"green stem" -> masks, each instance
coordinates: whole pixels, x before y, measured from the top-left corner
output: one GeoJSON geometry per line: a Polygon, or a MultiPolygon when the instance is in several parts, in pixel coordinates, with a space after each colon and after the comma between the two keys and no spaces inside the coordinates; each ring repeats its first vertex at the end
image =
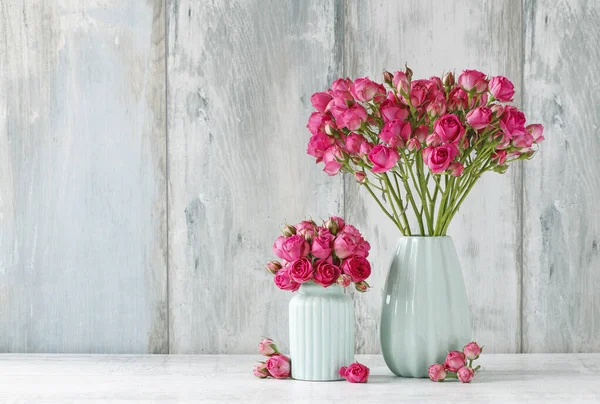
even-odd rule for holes
{"type": "MultiPolygon", "coordinates": [[[[408,178],[404,177],[403,180],[404,185],[407,195],[407,197],[412,206],[419,225],[420,235],[425,235],[425,231],[422,216],[419,212],[413,197],[410,187],[408,183],[408,178]]],[[[412,169],[412,165],[410,164],[403,151],[402,152],[402,157],[404,158],[406,169],[409,172],[416,190],[418,192],[416,181],[412,169]]],[[[424,200],[423,195],[421,195],[422,206],[424,206],[423,202],[424,200]]]]}
{"type": "Polygon", "coordinates": [[[406,235],[405,230],[401,225],[384,206],[377,197],[373,191],[366,182],[361,185],[365,186],[368,191],[375,200],[384,213],[388,216],[400,231],[403,235],[406,235]]]}
{"type": "Polygon", "coordinates": [[[408,236],[412,235],[410,227],[403,203],[399,193],[396,193],[388,177],[387,173],[383,173],[382,176],[386,185],[387,191],[389,196],[392,196],[393,200],[390,200],[390,203],[395,214],[398,215],[394,206],[394,199],[396,202],[400,210],[400,214],[404,222],[406,233],[408,236]]]}

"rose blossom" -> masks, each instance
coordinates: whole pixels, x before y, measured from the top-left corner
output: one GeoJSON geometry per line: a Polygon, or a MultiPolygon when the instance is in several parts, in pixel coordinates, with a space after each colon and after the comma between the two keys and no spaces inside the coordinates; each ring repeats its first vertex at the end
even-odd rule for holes
{"type": "Polygon", "coordinates": [[[489,92],[493,95],[495,99],[501,102],[511,102],[515,92],[513,83],[510,80],[503,76],[497,76],[492,78],[489,84],[489,92]]]}
{"type": "Polygon", "coordinates": [[[353,225],[345,225],[342,231],[338,232],[333,244],[333,246],[335,253],[338,258],[343,259],[351,255],[359,255],[366,258],[368,256],[370,248],[370,244],[363,238],[358,230],[353,225]]]}
{"type": "Polygon", "coordinates": [[[427,98],[429,102],[425,110],[432,116],[438,116],[443,115],[446,111],[447,107],[445,95],[442,91],[437,90],[429,93],[427,98]]]}
{"type": "Polygon", "coordinates": [[[380,111],[384,122],[388,122],[394,120],[399,120],[403,121],[407,119],[409,115],[409,110],[394,100],[388,99],[385,99],[380,106],[380,111]]]}
{"type": "Polygon", "coordinates": [[[463,354],[464,352],[466,358],[470,360],[474,360],[478,359],[480,354],[482,351],[481,347],[475,342],[471,342],[467,344],[466,344],[464,348],[463,349],[463,354]]]}
{"type": "Polygon", "coordinates": [[[360,135],[355,133],[352,133],[346,137],[345,144],[346,149],[350,155],[358,155],[359,153],[361,144],[365,141],[364,137],[360,135]]]}
{"type": "Polygon", "coordinates": [[[398,152],[383,145],[377,145],[369,152],[368,157],[373,165],[372,172],[377,173],[385,172],[389,170],[396,165],[399,158],[398,152]]]}
{"type": "Polygon", "coordinates": [[[434,132],[440,136],[441,140],[445,143],[455,143],[459,142],[462,138],[465,132],[465,130],[457,116],[453,114],[447,114],[440,117],[435,121],[434,128],[434,132]]]}
{"type": "Polygon", "coordinates": [[[341,272],[339,267],[326,261],[322,260],[321,261],[317,261],[315,267],[314,282],[323,286],[327,287],[335,283],[341,272]]]}
{"type": "Polygon", "coordinates": [[[295,291],[299,289],[300,284],[292,280],[289,275],[289,266],[278,271],[275,275],[273,279],[277,287],[283,290],[295,291]]]}
{"type": "Polygon", "coordinates": [[[476,70],[471,70],[467,69],[462,72],[458,79],[458,83],[465,91],[469,92],[473,89],[475,89],[477,93],[482,93],[486,91],[488,84],[485,74],[476,70]]]}
{"type": "Polygon", "coordinates": [[[338,174],[342,166],[342,164],[338,161],[343,159],[343,155],[340,149],[337,145],[334,145],[329,147],[323,156],[323,161],[325,164],[323,171],[329,175],[329,176],[333,176],[338,174]]]}
{"type": "Polygon", "coordinates": [[[281,236],[277,238],[273,246],[273,251],[278,257],[287,261],[292,261],[299,258],[307,256],[310,250],[310,244],[301,236],[296,234],[289,237],[281,236]]]}
{"type": "Polygon", "coordinates": [[[314,93],[311,97],[310,100],[314,108],[319,112],[324,112],[327,106],[332,99],[333,97],[329,94],[325,92],[316,92],[318,93],[314,93]]]}
{"type": "Polygon", "coordinates": [[[497,164],[499,165],[503,165],[505,162],[507,157],[507,153],[506,150],[496,150],[491,156],[493,160],[497,160],[497,164]]]}
{"type": "Polygon", "coordinates": [[[468,94],[460,87],[458,86],[453,88],[450,92],[448,96],[448,109],[458,109],[463,110],[468,107],[468,94]]]}
{"type": "Polygon", "coordinates": [[[456,372],[466,364],[465,356],[463,352],[457,351],[452,351],[448,353],[444,363],[445,368],[447,371],[456,372]]]}
{"type": "Polygon", "coordinates": [[[292,280],[300,284],[307,282],[313,277],[313,270],[311,262],[306,258],[300,258],[290,263],[289,270],[289,275],[292,280]]]}
{"type": "Polygon", "coordinates": [[[474,376],[474,371],[470,368],[466,366],[462,366],[457,372],[457,376],[459,380],[463,383],[470,383],[474,376]]]}
{"type": "Polygon", "coordinates": [[[313,135],[310,139],[307,148],[307,154],[311,155],[317,159],[317,163],[321,162],[326,151],[330,146],[334,144],[335,139],[322,132],[317,132],[319,133],[313,135]]]}
{"type": "Polygon", "coordinates": [[[363,156],[367,156],[373,148],[374,146],[373,144],[368,142],[369,141],[365,141],[360,145],[359,155],[363,156]]]}
{"type": "Polygon", "coordinates": [[[352,94],[356,100],[364,102],[368,102],[372,100],[377,103],[379,103],[385,99],[386,93],[385,87],[383,85],[376,83],[372,81],[367,77],[358,78],[351,84],[350,89],[352,94]]]}
{"type": "Polygon", "coordinates": [[[533,136],[528,132],[523,132],[525,133],[520,133],[514,136],[512,140],[512,144],[516,147],[522,149],[530,148],[533,145],[534,141],[533,136]]]}
{"type": "Polygon", "coordinates": [[[419,150],[421,147],[421,142],[416,138],[411,138],[407,143],[406,148],[408,149],[406,150],[412,151],[419,150]]]}
{"type": "Polygon", "coordinates": [[[278,353],[277,347],[276,346],[273,340],[269,338],[267,338],[260,341],[258,347],[258,352],[263,355],[268,356],[278,353]]]}
{"type": "Polygon", "coordinates": [[[341,274],[337,279],[336,283],[341,286],[345,288],[349,286],[352,282],[352,281],[349,275],[345,274],[341,274]]]}
{"type": "Polygon", "coordinates": [[[330,114],[315,112],[311,114],[308,122],[307,127],[312,134],[314,135],[320,132],[325,132],[325,128],[327,125],[335,127],[335,123],[334,123],[330,114]]]}
{"type": "Polygon", "coordinates": [[[349,78],[343,79],[345,78],[337,78],[332,84],[331,89],[335,95],[339,94],[340,93],[349,92],[352,82],[349,78]]]}
{"type": "Polygon", "coordinates": [[[470,126],[477,130],[482,129],[488,126],[492,119],[492,110],[487,107],[480,107],[470,111],[466,116],[466,119],[470,126]]]}
{"type": "Polygon", "coordinates": [[[269,376],[269,373],[267,369],[266,364],[265,362],[260,362],[254,366],[253,373],[256,377],[261,378],[265,378],[269,376]]]}
{"type": "Polygon", "coordinates": [[[355,174],[355,178],[358,183],[364,183],[366,179],[367,175],[363,172],[356,172],[355,174]]]}
{"type": "Polygon", "coordinates": [[[430,146],[424,149],[423,150],[423,158],[425,162],[434,174],[439,174],[445,172],[458,153],[456,146],[451,144],[434,147],[430,146]]]}
{"type": "Polygon", "coordinates": [[[448,168],[451,172],[451,175],[456,177],[461,176],[464,170],[464,166],[459,162],[454,162],[450,164],[448,168]]]}
{"type": "Polygon", "coordinates": [[[272,356],[267,360],[266,365],[267,369],[271,375],[275,378],[279,379],[288,378],[290,374],[290,362],[289,358],[284,355],[278,354],[272,356]]]}
{"type": "Polygon", "coordinates": [[[354,131],[360,128],[362,122],[366,121],[367,117],[367,112],[365,108],[358,104],[354,104],[353,106],[349,108],[340,115],[338,121],[337,121],[340,126],[345,127],[350,130],[354,131]]]}
{"type": "Polygon", "coordinates": [[[357,362],[353,362],[350,366],[346,367],[341,367],[339,371],[339,375],[344,378],[349,382],[354,383],[366,383],[370,372],[369,368],[357,362]]]}
{"type": "Polygon", "coordinates": [[[400,71],[396,71],[393,76],[392,82],[394,87],[400,92],[405,92],[403,93],[408,94],[410,89],[410,82],[408,77],[404,72],[400,71]]]}
{"type": "Polygon", "coordinates": [[[313,239],[311,252],[313,256],[319,259],[323,259],[328,258],[331,254],[333,250],[333,242],[335,238],[334,234],[328,233],[330,234],[324,234],[317,237],[313,239]]]}
{"type": "Polygon", "coordinates": [[[444,381],[447,375],[444,365],[440,364],[434,364],[429,367],[428,372],[429,377],[432,381],[439,382],[444,381]]]}
{"type": "Polygon", "coordinates": [[[431,88],[432,84],[429,80],[423,79],[419,79],[421,80],[416,80],[412,81],[411,85],[410,94],[410,102],[413,107],[417,107],[421,105],[426,99],[430,88],[431,88]]]}
{"type": "Polygon", "coordinates": [[[397,146],[403,147],[408,140],[411,134],[412,130],[411,126],[408,122],[397,120],[393,120],[386,123],[383,127],[379,135],[380,138],[391,147],[394,148],[399,147],[397,146]]]}
{"type": "Polygon", "coordinates": [[[371,268],[370,264],[366,258],[359,256],[353,255],[346,259],[343,263],[341,268],[344,273],[350,276],[352,282],[358,282],[362,281],[366,279],[370,276],[371,272],[371,268]]]}
{"type": "Polygon", "coordinates": [[[317,228],[316,224],[312,221],[311,221],[306,220],[301,222],[295,226],[297,234],[300,235],[306,239],[307,238],[311,239],[315,236],[317,229],[317,228]]]}
{"type": "Polygon", "coordinates": [[[526,133],[525,124],[526,122],[524,114],[516,108],[511,106],[507,106],[503,109],[503,113],[500,117],[500,126],[502,130],[507,139],[512,140],[516,136],[520,134],[526,133]]]}
{"type": "Polygon", "coordinates": [[[429,126],[427,125],[421,125],[415,129],[412,135],[412,137],[417,139],[421,142],[424,142],[427,137],[429,133],[429,126]]]}
{"type": "Polygon", "coordinates": [[[531,133],[532,136],[535,143],[539,143],[545,140],[543,133],[544,128],[542,124],[531,124],[526,127],[527,131],[531,133]]]}

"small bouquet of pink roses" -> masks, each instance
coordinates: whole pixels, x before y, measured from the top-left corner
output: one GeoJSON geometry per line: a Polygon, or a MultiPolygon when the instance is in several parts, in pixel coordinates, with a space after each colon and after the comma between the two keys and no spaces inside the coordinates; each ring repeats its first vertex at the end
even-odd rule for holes
{"type": "Polygon", "coordinates": [[[277,238],[273,246],[274,253],[282,261],[270,261],[266,266],[267,271],[274,275],[274,282],[279,289],[294,291],[298,290],[301,284],[311,281],[326,287],[336,283],[345,288],[354,283],[356,289],[360,292],[366,292],[369,286],[366,280],[371,274],[371,266],[367,258],[369,254],[370,245],[354,226],[345,224],[344,220],[338,217],[332,216],[320,226],[311,220],[305,220],[294,226],[288,225],[284,226],[282,230],[283,235],[277,238]]]}

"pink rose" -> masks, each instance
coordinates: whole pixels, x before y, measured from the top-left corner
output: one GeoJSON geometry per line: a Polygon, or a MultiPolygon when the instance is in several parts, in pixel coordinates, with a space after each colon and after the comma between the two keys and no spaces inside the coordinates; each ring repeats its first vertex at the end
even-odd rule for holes
{"type": "Polygon", "coordinates": [[[345,225],[345,221],[341,217],[335,216],[331,216],[325,223],[325,227],[333,234],[337,234],[337,232],[341,231],[344,229],[345,225]]]}
{"type": "Polygon", "coordinates": [[[408,94],[410,89],[410,81],[408,77],[404,72],[400,71],[396,71],[393,76],[392,82],[394,87],[400,92],[405,92],[403,93],[408,94]]]}
{"type": "Polygon", "coordinates": [[[447,375],[444,365],[440,364],[434,364],[429,367],[428,372],[429,377],[432,381],[439,382],[444,381],[447,375]]]}
{"type": "Polygon", "coordinates": [[[459,143],[463,136],[464,136],[465,130],[457,116],[453,114],[447,114],[440,117],[435,121],[434,128],[434,132],[441,137],[442,142],[447,143],[459,143]]]}
{"type": "Polygon", "coordinates": [[[356,255],[352,255],[344,261],[341,268],[344,274],[349,275],[353,283],[359,282],[363,281],[369,277],[371,273],[371,268],[370,264],[366,258],[356,255]]]}
{"type": "Polygon", "coordinates": [[[292,261],[299,258],[307,256],[310,250],[310,244],[301,236],[297,234],[289,237],[281,236],[277,238],[273,246],[273,251],[278,257],[287,261],[292,261]]]}
{"type": "Polygon", "coordinates": [[[525,149],[529,148],[533,145],[534,141],[533,136],[528,132],[523,132],[525,133],[520,133],[514,136],[511,143],[517,148],[521,149],[525,149]]]}
{"type": "Polygon", "coordinates": [[[289,266],[280,270],[275,274],[274,278],[274,282],[279,289],[284,290],[294,291],[299,290],[300,284],[292,280],[289,275],[289,266]]]}
{"type": "Polygon", "coordinates": [[[268,356],[278,353],[277,347],[272,339],[267,338],[260,341],[258,347],[258,352],[263,355],[268,356]]]}
{"type": "Polygon", "coordinates": [[[483,129],[489,125],[492,119],[492,110],[487,107],[480,107],[470,111],[466,116],[466,119],[470,126],[477,130],[483,129]]]}
{"type": "Polygon", "coordinates": [[[365,141],[364,137],[360,135],[355,133],[352,133],[346,137],[345,144],[346,149],[350,155],[358,155],[359,153],[361,144],[365,141]]]}
{"type": "Polygon", "coordinates": [[[367,112],[364,107],[358,104],[354,104],[354,105],[343,112],[339,117],[338,123],[341,127],[345,127],[352,131],[359,129],[362,123],[367,120],[367,112]]]}
{"type": "Polygon", "coordinates": [[[449,144],[436,147],[429,146],[423,150],[423,159],[427,165],[434,174],[440,174],[446,171],[452,162],[458,154],[458,150],[454,144],[449,144]]]}
{"type": "Polygon", "coordinates": [[[277,261],[269,261],[266,265],[266,267],[267,271],[273,275],[277,273],[282,267],[281,263],[277,261]]]}
{"type": "Polygon", "coordinates": [[[424,103],[426,99],[430,89],[432,86],[432,82],[428,80],[424,79],[416,80],[411,82],[410,95],[410,102],[413,107],[417,107],[424,103]]]}
{"type": "Polygon", "coordinates": [[[448,353],[444,363],[445,368],[447,371],[456,372],[466,364],[466,361],[464,353],[457,351],[452,351],[448,353]]]}
{"type": "Polygon", "coordinates": [[[493,160],[496,160],[498,165],[503,165],[505,162],[507,157],[507,153],[506,150],[496,150],[491,156],[493,160]]]}
{"type": "Polygon", "coordinates": [[[396,120],[391,120],[384,125],[379,135],[382,141],[383,141],[393,148],[404,147],[410,136],[412,132],[412,129],[410,123],[404,121],[396,120]]]}
{"type": "Polygon", "coordinates": [[[316,262],[315,272],[314,277],[314,282],[323,286],[327,287],[335,283],[339,276],[341,272],[340,268],[326,261],[322,260],[316,262]]]}
{"type": "Polygon", "coordinates": [[[426,141],[427,146],[437,147],[441,145],[442,144],[442,140],[440,136],[436,133],[435,132],[429,135],[428,135],[425,141],[426,141]]]}
{"type": "Polygon", "coordinates": [[[413,138],[408,141],[406,146],[407,150],[412,151],[419,150],[421,147],[421,143],[417,138],[413,138]]]}
{"type": "Polygon", "coordinates": [[[317,237],[313,239],[311,252],[313,256],[319,259],[325,259],[330,256],[333,250],[333,243],[335,236],[329,233],[330,234],[324,234],[317,237]]]}
{"type": "Polygon", "coordinates": [[[531,133],[534,142],[536,143],[540,143],[545,139],[543,135],[543,132],[544,128],[542,124],[531,124],[526,127],[527,131],[531,133]]]}
{"type": "Polygon", "coordinates": [[[487,90],[488,82],[485,74],[476,70],[469,70],[467,69],[462,72],[458,79],[458,83],[465,91],[470,92],[473,88],[478,93],[482,93],[487,90]]]}
{"type": "Polygon", "coordinates": [[[307,154],[311,155],[317,159],[317,163],[321,162],[327,149],[335,143],[335,139],[322,132],[319,132],[310,138],[307,149],[307,154]]]}
{"type": "Polygon", "coordinates": [[[373,165],[372,172],[377,173],[385,172],[389,170],[396,165],[399,158],[398,152],[383,145],[377,145],[369,152],[368,157],[373,165]]]}
{"type": "Polygon", "coordinates": [[[369,253],[370,247],[369,243],[365,240],[357,229],[351,225],[345,225],[342,231],[338,232],[333,244],[333,246],[335,253],[338,258],[343,259],[351,255],[359,255],[365,257],[367,257],[369,253]]]}
{"type": "Polygon", "coordinates": [[[474,371],[470,368],[467,366],[462,366],[457,372],[457,376],[459,380],[463,383],[470,383],[474,376],[474,371]]]}
{"type": "Polygon", "coordinates": [[[323,161],[325,164],[323,171],[329,175],[329,176],[333,176],[338,174],[342,166],[339,160],[343,160],[343,155],[341,149],[336,145],[331,145],[323,155],[323,161]]]}
{"type": "Polygon", "coordinates": [[[339,93],[349,92],[352,81],[348,78],[345,79],[341,78],[337,78],[332,84],[331,89],[336,96],[339,93]]]}
{"type": "Polygon", "coordinates": [[[352,282],[352,281],[349,275],[345,274],[341,274],[337,279],[336,283],[344,288],[348,287],[352,282]]]}
{"type": "Polygon", "coordinates": [[[386,91],[384,86],[380,84],[376,83],[372,81],[367,77],[358,78],[350,85],[350,90],[355,99],[359,101],[365,102],[369,102],[372,100],[377,103],[381,102],[385,99],[386,95],[386,91]]]}
{"type": "Polygon", "coordinates": [[[275,378],[279,379],[288,378],[290,375],[290,359],[284,355],[277,354],[272,356],[267,360],[266,365],[267,369],[271,375],[275,378]]]}
{"type": "Polygon", "coordinates": [[[492,78],[489,84],[489,92],[493,95],[495,99],[501,102],[509,102],[513,101],[513,97],[515,93],[514,86],[510,80],[503,76],[497,76],[492,78]]]}
{"type": "Polygon", "coordinates": [[[346,367],[341,367],[339,371],[339,375],[344,378],[349,382],[354,383],[366,383],[370,372],[369,368],[357,362],[353,362],[350,366],[346,367]]]}
{"type": "Polygon", "coordinates": [[[323,112],[326,110],[327,106],[332,99],[333,97],[329,94],[325,92],[317,92],[312,95],[310,99],[313,106],[318,112],[323,112]]]}
{"type": "Polygon", "coordinates": [[[426,110],[432,117],[439,116],[445,114],[447,107],[446,99],[445,94],[441,91],[436,90],[429,93],[428,98],[429,104],[427,105],[426,110]]]}
{"type": "Polygon", "coordinates": [[[292,280],[300,284],[307,282],[313,278],[313,270],[311,262],[306,258],[300,258],[290,263],[289,268],[289,275],[292,280]]]}
{"type": "Polygon", "coordinates": [[[460,87],[458,86],[453,88],[450,92],[448,96],[448,109],[456,109],[463,110],[468,107],[468,94],[460,87]]]}
{"type": "Polygon", "coordinates": [[[480,354],[481,354],[482,350],[476,342],[471,342],[467,344],[466,344],[464,348],[463,349],[463,354],[464,352],[466,358],[470,360],[474,360],[478,359],[480,354]]]}
{"type": "Polygon", "coordinates": [[[525,124],[526,122],[524,114],[516,108],[511,106],[507,106],[503,109],[503,113],[500,117],[500,126],[503,132],[507,139],[512,140],[514,137],[527,132],[525,128],[525,124]]]}
{"type": "Polygon", "coordinates": [[[451,175],[456,177],[461,176],[464,170],[464,166],[459,162],[454,162],[450,164],[448,168],[450,170],[451,174],[451,175]]]}
{"type": "Polygon", "coordinates": [[[363,183],[366,181],[367,175],[363,172],[357,172],[353,175],[355,175],[355,178],[358,183],[363,183]]]}
{"type": "Polygon", "coordinates": [[[297,234],[307,239],[311,239],[315,236],[317,231],[317,227],[315,223],[312,221],[306,220],[299,223],[295,226],[296,231],[296,235],[297,234]]]}
{"type": "Polygon", "coordinates": [[[320,132],[325,132],[325,127],[328,125],[334,127],[336,126],[330,114],[326,114],[317,112],[311,114],[308,122],[307,127],[312,134],[314,135],[320,132]]]}
{"type": "Polygon", "coordinates": [[[265,378],[269,376],[269,373],[267,369],[266,364],[265,362],[260,362],[254,366],[253,373],[256,377],[261,378],[265,378]]]}
{"type": "Polygon", "coordinates": [[[420,142],[424,142],[427,137],[429,133],[429,126],[427,125],[421,125],[414,130],[412,137],[418,139],[420,142]]]}
{"type": "Polygon", "coordinates": [[[368,155],[373,148],[374,146],[373,144],[368,142],[369,141],[364,141],[360,146],[359,154],[362,156],[368,155]]]}
{"type": "Polygon", "coordinates": [[[409,115],[409,110],[394,100],[386,99],[381,103],[380,107],[380,111],[384,122],[395,120],[403,121],[407,119],[409,115]]]}

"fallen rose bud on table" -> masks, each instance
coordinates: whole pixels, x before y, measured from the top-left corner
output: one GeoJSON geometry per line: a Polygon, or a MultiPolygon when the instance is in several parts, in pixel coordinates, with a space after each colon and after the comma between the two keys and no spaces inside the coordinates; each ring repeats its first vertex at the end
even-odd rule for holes
{"type": "Polygon", "coordinates": [[[444,364],[432,364],[428,370],[428,374],[431,380],[437,382],[441,382],[448,378],[457,379],[464,383],[470,383],[476,373],[480,368],[480,366],[473,368],[472,364],[474,360],[478,359],[483,349],[475,342],[471,342],[466,344],[462,351],[453,351],[449,352],[445,360],[444,364]]]}
{"type": "Polygon", "coordinates": [[[341,367],[338,374],[349,382],[354,383],[366,383],[370,372],[369,368],[364,365],[357,362],[353,362],[350,366],[346,367],[341,367]]]}

